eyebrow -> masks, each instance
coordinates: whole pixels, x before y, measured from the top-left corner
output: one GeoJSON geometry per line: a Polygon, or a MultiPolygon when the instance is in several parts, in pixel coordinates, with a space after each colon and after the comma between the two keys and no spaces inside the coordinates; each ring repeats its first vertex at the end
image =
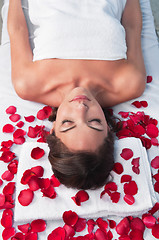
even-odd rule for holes
{"type": "MultiPolygon", "coordinates": [[[[59,132],[64,133],[75,128],[76,126],[77,125],[73,126],[64,130],[63,130],[59,132]]],[[[105,130],[101,129],[100,129],[92,127],[93,126],[88,125],[88,127],[95,130],[100,132],[105,130]]]]}

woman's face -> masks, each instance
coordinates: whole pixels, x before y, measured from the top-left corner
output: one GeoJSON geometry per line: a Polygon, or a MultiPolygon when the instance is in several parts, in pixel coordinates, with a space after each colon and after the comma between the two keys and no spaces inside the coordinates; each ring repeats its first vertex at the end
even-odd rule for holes
{"type": "Polygon", "coordinates": [[[56,135],[70,150],[75,151],[82,150],[87,151],[95,151],[103,143],[104,139],[107,135],[108,130],[108,126],[102,109],[96,100],[89,91],[83,88],[79,87],[73,89],[68,96],[67,96],[59,107],[57,113],[56,120],[53,125],[53,129],[56,135]]]}

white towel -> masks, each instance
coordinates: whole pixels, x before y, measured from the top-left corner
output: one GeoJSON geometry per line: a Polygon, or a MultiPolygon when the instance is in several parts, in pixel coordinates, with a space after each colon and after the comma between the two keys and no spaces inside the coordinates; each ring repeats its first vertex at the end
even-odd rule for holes
{"type": "Polygon", "coordinates": [[[52,176],[52,172],[50,164],[47,159],[48,151],[48,147],[46,143],[25,143],[23,146],[20,157],[17,178],[15,209],[15,216],[14,214],[15,221],[30,221],[34,219],[42,218],[46,220],[56,220],[61,219],[64,211],[72,210],[76,212],[79,216],[87,218],[88,217],[102,217],[112,215],[120,216],[137,215],[144,213],[152,207],[155,201],[155,193],[154,195],[151,179],[151,172],[146,152],[139,139],[133,138],[128,139],[122,139],[115,142],[115,156],[116,162],[122,163],[124,171],[120,176],[113,171],[111,172],[118,187],[118,190],[121,194],[120,199],[118,203],[112,203],[112,202],[106,193],[101,199],[100,195],[104,188],[104,187],[97,190],[88,190],[89,200],[81,204],[81,206],[77,206],[71,198],[76,194],[78,190],[68,188],[62,185],[56,188],[57,197],[54,199],[50,199],[42,196],[42,194],[40,190],[34,192],[34,198],[31,204],[25,207],[20,204],[18,200],[18,196],[21,190],[29,188],[20,183],[24,171],[38,165],[42,166],[44,169],[44,178],[52,176]],[[124,174],[130,174],[137,184],[138,188],[138,193],[134,196],[135,200],[134,204],[130,206],[123,199],[124,195],[123,188],[123,183],[120,183],[121,175],[124,174]],[[140,174],[138,175],[133,172],[132,169],[131,159],[127,161],[120,156],[123,148],[129,148],[134,152],[133,158],[140,157],[140,174]],[[34,147],[39,147],[45,150],[45,155],[41,159],[37,160],[32,159],[30,155],[31,152],[34,147]]]}

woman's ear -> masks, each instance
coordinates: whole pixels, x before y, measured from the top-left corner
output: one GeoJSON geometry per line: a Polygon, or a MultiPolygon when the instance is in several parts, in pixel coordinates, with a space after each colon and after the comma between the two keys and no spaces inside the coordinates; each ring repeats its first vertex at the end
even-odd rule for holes
{"type": "Polygon", "coordinates": [[[52,127],[50,131],[50,134],[52,134],[55,128],[55,122],[57,121],[54,121],[52,125],[52,127]]]}

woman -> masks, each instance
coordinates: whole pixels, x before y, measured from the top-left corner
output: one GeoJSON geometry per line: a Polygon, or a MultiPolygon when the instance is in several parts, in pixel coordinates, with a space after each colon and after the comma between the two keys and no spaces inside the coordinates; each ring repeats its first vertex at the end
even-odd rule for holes
{"type": "Polygon", "coordinates": [[[11,47],[12,81],[17,94],[24,99],[39,102],[56,107],[58,107],[57,115],[48,141],[50,148],[50,160],[55,174],[61,182],[68,186],[86,189],[99,187],[104,184],[113,166],[113,145],[109,127],[106,121],[101,107],[109,107],[134,98],[139,96],[143,93],[145,86],[145,70],[141,47],[141,37],[142,21],[139,0],[119,0],[81,1],[75,0],[63,1],[30,1],[30,10],[34,24],[38,26],[35,35],[35,48],[33,54],[29,41],[29,35],[27,26],[21,5],[21,0],[10,0],[8,18],[8,30],[10,38],[11,47]],[[36,8],[41,13],[37,15],[36,8]],[[49,11],[45,15],[45,10],[49,11]],[[110,155],[108,158],[105,154],[110,155]],[[49,43],[48,38],[51,39],[49,43]]]}

